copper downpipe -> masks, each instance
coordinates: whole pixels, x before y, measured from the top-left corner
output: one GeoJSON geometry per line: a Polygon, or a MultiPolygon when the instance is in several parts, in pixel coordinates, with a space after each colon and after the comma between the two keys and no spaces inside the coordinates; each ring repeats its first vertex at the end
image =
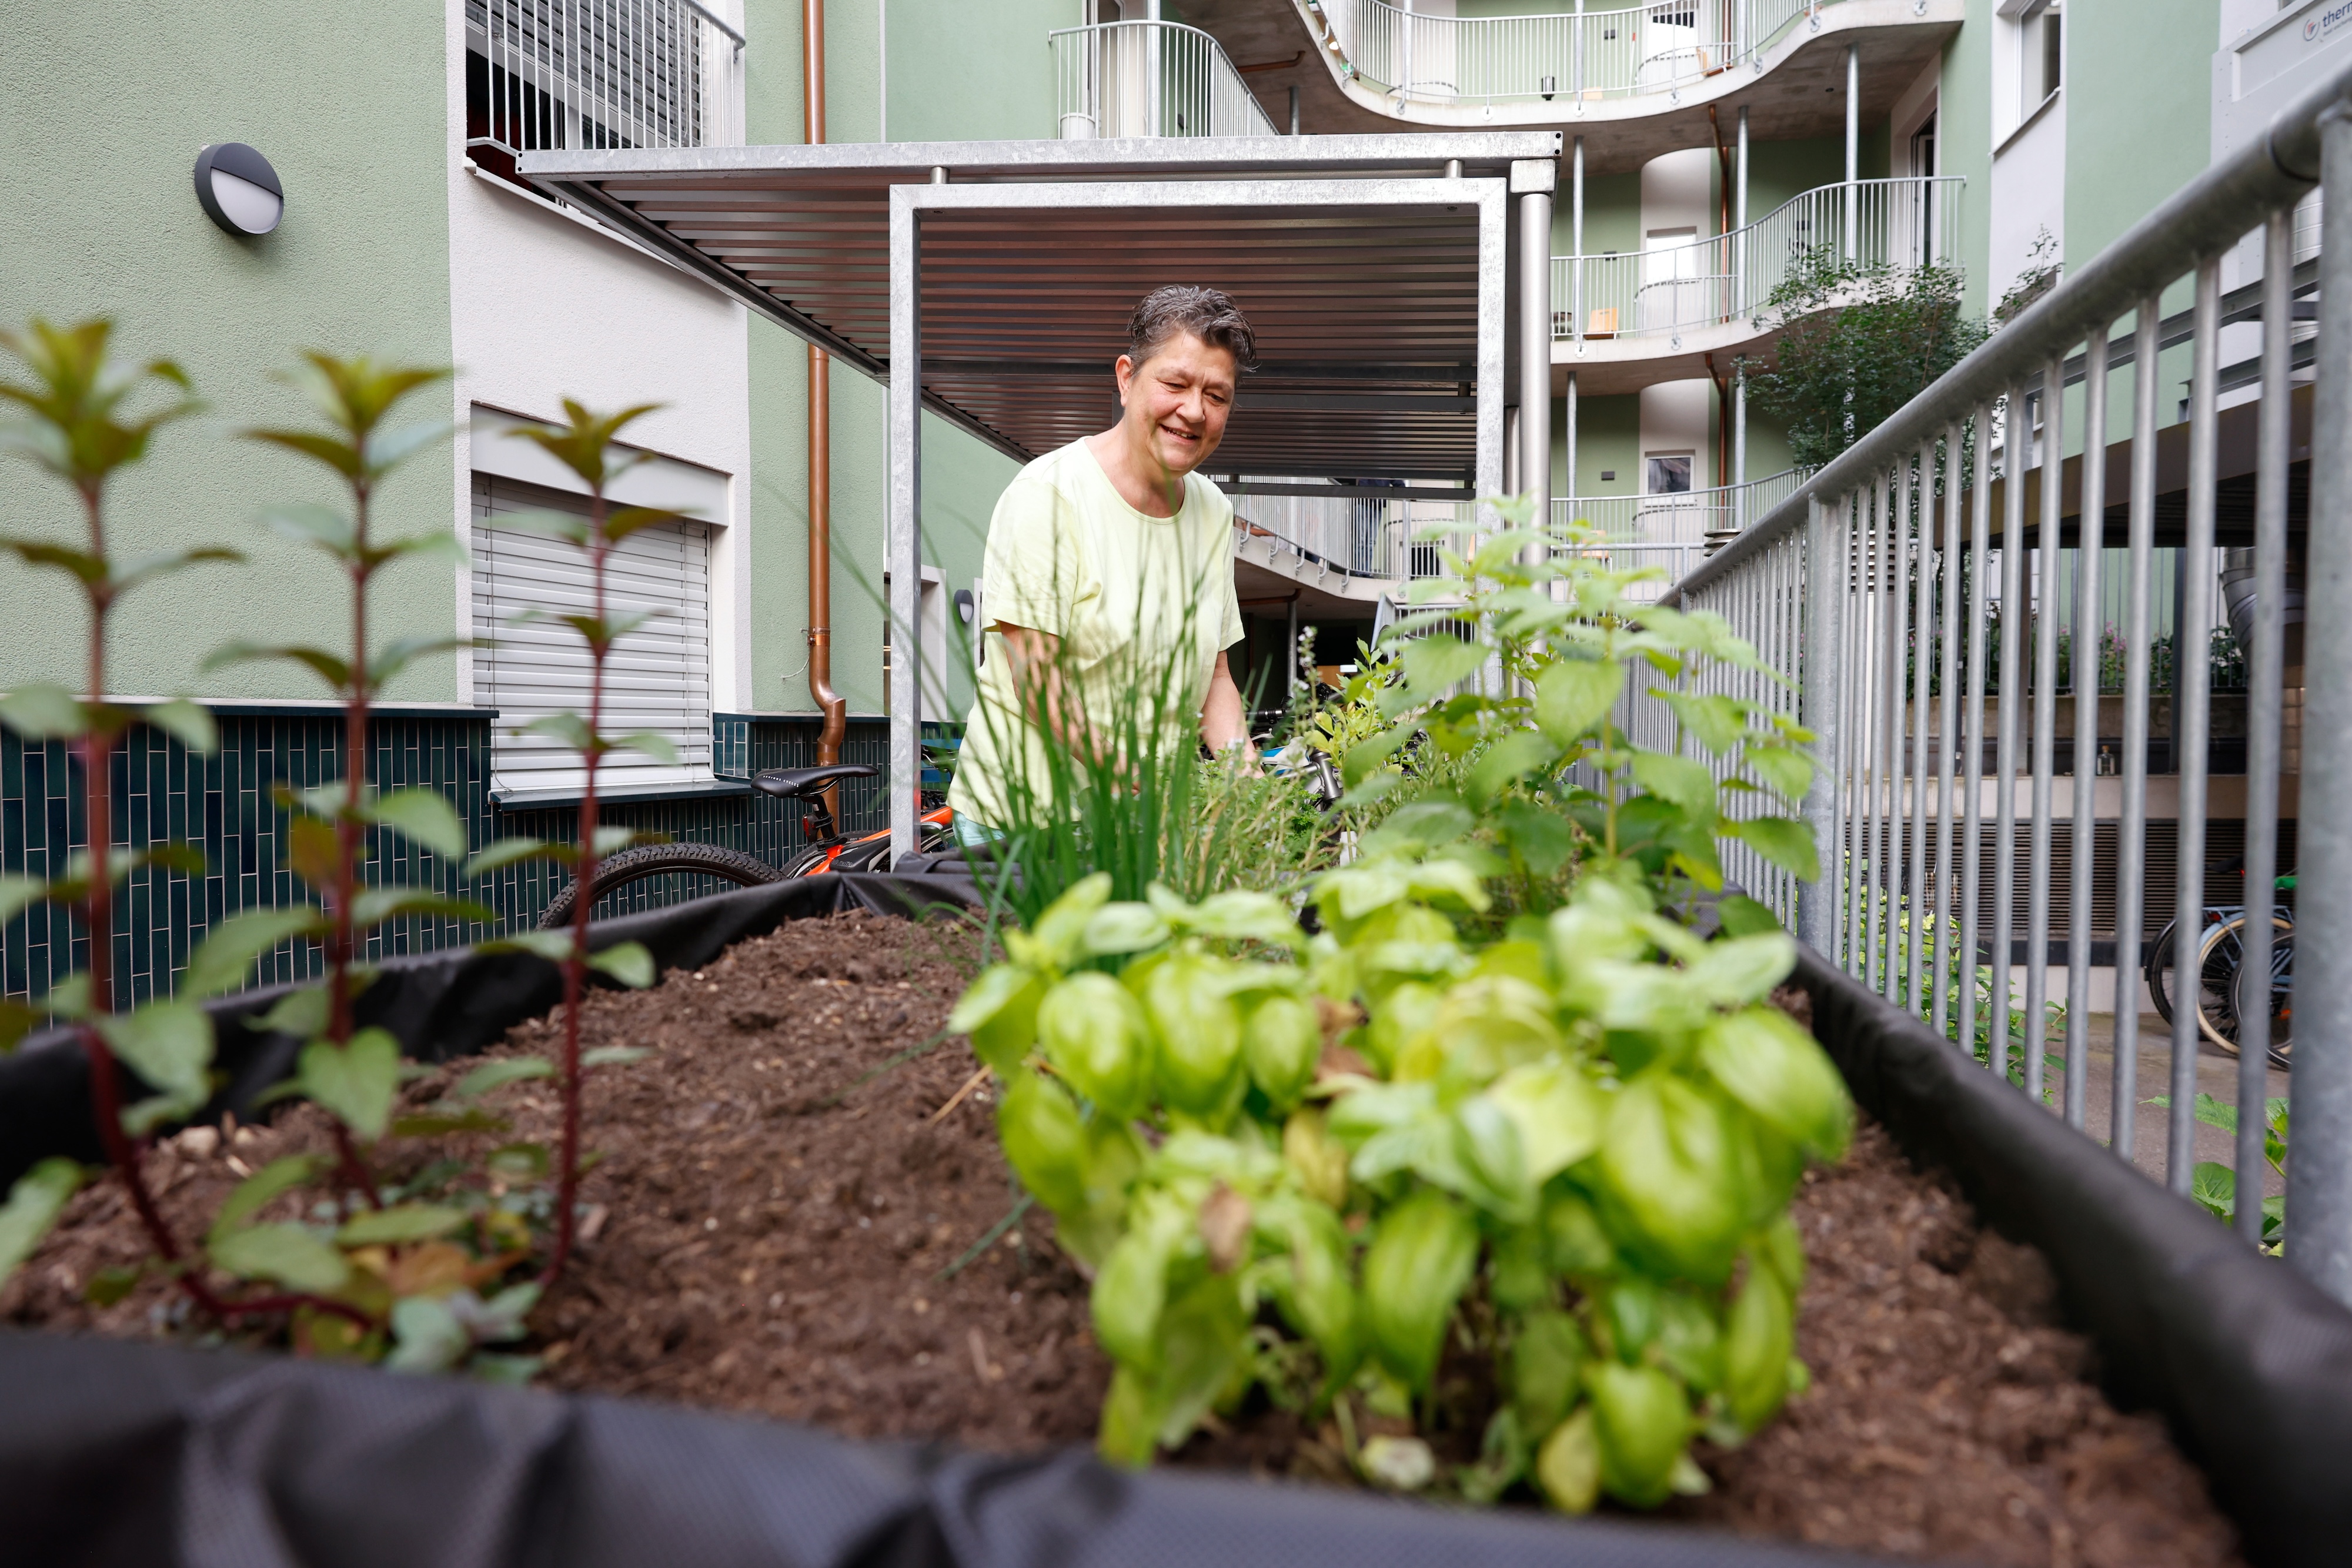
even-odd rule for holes
{"type": "MultiPolygon", "coordinates": [[[[817,755],[818,766],[838,764],[845,731],[845,703],[831,684],[830,587],[829,355],[813,345],[807,348],[808,582],[807,587],[808,685],[811,697],[823,715],[817,755]]],[[[825,141],[824,0],[803,0],[804,82],[804,141],[812,146],[825,141]]],[[[839,785],[826,789],[823,797],[837,833],[843,829],[839,785]]]]}

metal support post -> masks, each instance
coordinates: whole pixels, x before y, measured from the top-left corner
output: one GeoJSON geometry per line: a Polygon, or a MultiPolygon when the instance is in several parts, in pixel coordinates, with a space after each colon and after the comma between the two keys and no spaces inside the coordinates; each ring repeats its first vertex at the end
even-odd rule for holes
{"type": "MultiPolygon", "coordinates": [[[[2294,980],[2295,1030],[2305,1042],[2294,1063],[2294,1157],[2288,1162],[2286,1205],[2295,1235],[2288,1261],[2342,1302],[2352,1306],[2352,966],[2334,959],[2352,947],[2352,682],[2321,676],[2306,684],[2299,848],[2298,946],[2317,960],[2298,964],[2294,980]]],[[[2352,120],[2341,103],[2322,120],[2323,190],[2317,376],[2313,413],[2309,556],[2306,576],[2306,668],[2316,673],[2352,670],[2352,120]]]]}
{"type": "MultiPolygon", "coordinates": [[[[1581,354],[1585,329],[1584,293],[1584,223],[1585,208],[1584,138],[1580,135],[1573,137],[1571,161],[1571,246],[1570,294],[1571,334],[1581,354]]],[[[1572,466],[1568,486],[1572,494],[1575,488],[1575,477],[1572,466]]]]}
{"type": "Polygon", "coordinates": [[[1748,234],[1750,161],[1749,152],[1749,107],[1743,103],[1737,113],[1737,176],[1733,226],[1738,236],[1738,256],[1732,259],[1736,269],[1734,291],[1738,314],[1747,315],[1753,306],[1747,294],[1750,272],[1748,263],[1750,237],[1748,234]]]}
{"type": "Polygon", "coordinates": [[[1859,88],[1859,45],[1849,44],[1846,56],[1846,79],[1843,206],[1844,210],[1843,256],[1849,263],[1857,258],[1858,231],[1859,88]]]}
{"type": "Polygon", "coordinates": [[[1518,491],[1534,502],[1533,521],[1538,528],[1548,528],[1550,520],[1550,362],[1551,322],[1549,246],[1557,163],[1553,159],[1517,161],[1510,169],[1510,188],[1517,200],[1519,234],[1519,459],[1518,491]]]}
{"type": "Polygon", "coordinates": [[[1835,760],[1839,756],[1841,653],[1847,571],[1843,538],[1832,538],[1832,522],[1821,498],[1808,500],[1805,543],[1804,619],[1801,672],[1801,723],[1815,735],[1814,754],[1820,759],[1801,808],[1803,819],[1811,828],[1822,862],[1818,878],[1800,885],[1798,915],[1798,936],[1835,964],[1836,911],[1843,885],[1853,873],[1845,864],[1838,805],[1841,781],[1835,760]]]}
{"type": "Polygon", "coordinates": [[[894,187],[890,213],[890,374],[888,383],[890,463],[886,570],[893,654],[889,673],[889,763],[887,778],[892,859],[914,853],[917,848],[920,770],[920,672],[922,660],[919,596],[921,575],[920,493],[921,427],[919,218],[909,195],[923,187],[894,187]]]}
{"type": "MultiPolygon", "coordinates": [[[[1566,371],[1563,417],[1565,439],[1565,474],[1563,487],[1566,497],[1574,497],[1579,494],[1578,446],[1579,397],[1578,371],[1572,367],[1566,371]]],[[[1577,520],[1571,517],[1569,521],[1572,524],[1577,520]]]]}
{"type": "Polygon", "coordinates": [[[1734,528],[1744,530],[1749,520],[1748,514],[1749,498],[1744,487],[1747,482],[1748,405],[1746,355],[1740,355],[1735,361],[1733,389],[1733,483],[1734,528]]]}

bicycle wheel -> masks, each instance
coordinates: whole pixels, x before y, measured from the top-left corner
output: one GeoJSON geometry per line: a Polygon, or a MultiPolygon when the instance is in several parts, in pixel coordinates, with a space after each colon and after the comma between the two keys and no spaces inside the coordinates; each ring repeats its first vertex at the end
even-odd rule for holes
{"type": "MultiPolygon", "coordinates": [[[[713,844],[676,842],[636,846],[608,857],[598,863],[591,897],[592,905],[617,889],[644,879],[676,874],[708,876],[746,887],[782,881],[783,873],[753,856],[713,844]]],[[[559,929],[572,923],[580,886],[576,878],[555,896],[539,921],[540,929],[559,929]]]]}
{"type": "MultiPolygon", "coordinates": [[[[2200,983],[2197,1011],[2200,1033],[2232,1057],[2239,1054],[2242,1026],[2239,993],[2243,965],[2246,916],[2240,914],[2215,925],[2200,946],[2200,983]]],[[[2293,926],[2284,918],[2274,915],[2270,983],[2267,988],[2271,1011],[2270,1059],[2278,1065],[2286,1066],[2291,1050],[2291,1004],[2287,983],[2291,979],[2293,926]]]]}
{"type": "Polygon", "coordinates": [[[2157,1012],[2168,1024],[2173,1016],[2170,992],[2173,979],[2173,935],[2177,922],[2168,922],[2148,947],[2144,967],[2145,977],[2157,1012]]]}

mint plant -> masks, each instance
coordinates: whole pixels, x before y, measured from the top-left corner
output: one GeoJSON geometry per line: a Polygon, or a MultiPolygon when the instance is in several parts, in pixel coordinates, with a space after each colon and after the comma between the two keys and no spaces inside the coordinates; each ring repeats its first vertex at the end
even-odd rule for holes
{"type": "MultiPolygon", "coordinates": [[[[549,715],[527,727],[562,739],[582,756],[585,775],[574,846],[517,839],[492,847],[478,862],[489,867],[541,856],[566,864],[582,884],[593,887],[600,858],[649,837],[635,831],[599,824],[596,777],[606,756],[630,749],[675,764],[678,754],[667,737],[648,731],[612,737],[603,731],[606,666],[615,642],[648,620],[650,612],[614,613],[609,602],[609,572],[614,549],[642,528],[679,519],[673,510],[610,505],[608,486],[646,457],[615,447],[618,432],[658,405],[640,405],[600,414],[567,398],[564,425],[520,429],[515,435],[532,441],[574,473],[591,493],[589,517],[550,512],[507,518],[505,525],[530,528],[565,539],[586,555],[592,587],[591,613],[555,617],[583,638],[592,658],[588,711],[549,715]]],[[[588,940],[593,898],[577,898],[571,930],[519,936],[509,943],[562,963],[564,980],[564,1034],[558,1076],[563,1105],[553,1247],[541,1282],[551,1286],[570,1258],[575,1238],[583,1073],[589,1067],[641,1054],[626,1047],[583,1055],[579,1040],[588,975],[593,969],[633,988],[652,984],[656,971],[650,954],[638,943],[623,943],[592,952],[588,940]]],[[[545,618],[540,612],[526,612],[523,620],[545,618]]]]}
{"type": "MultiPolygon", "coordinates": [[[[491,1348],[520,1339],[541,1283],[509,1280],[533,1261],[551,1218],[544,1147],[509,1142],[478,1163],[394,1155],[394,1145],[507,1131],[488,1098],[505,1086],[553,1071],[544,1061],[495,1061],[465,1074],[444,1103],[403,1114],[400,1084],[412,1073],[389,1031],[359,1026],[358,1003],[373,977],[365,944],[384,922],[422,916],[491,922],[488,907],[422,888],[371,885],[363,865],[371,836],[395,831],[451,862],[466,855],[467,835],[446,800],[428,789],[379,792],[367,782],[369,707],[386,685],[415,660],[454,645],[441,636],[369,641],[369,592],[381,572],[404,560],[464,560],[449,533],[383,540],[371,526],[375,497],[404,461],[447,432],[446,421],[392,422],[398,404],[445,372],[313,354],[289,378],[322,416],[319,427],[249,431],[251,438],[321,463],[348,494],[349,507],[274,507],[264,517],[276,531],[325,551],[350,584],[350,650],[234,643],[208,661],[287,660],[319,674],[343,700],[345,776],[316,789],[279,789],[291,869],[320,902],[247,912],[220,924],[194,953],[174,998],[117,1015],[103,941],[91,943],[91,967],[7,1017],[8,1044],[43,1010],[81,1025],[100,1137],[146,1228],[159,1269],[207,1316],[228,1326],[276,1318],[307,1354],[380,1358],[401,1371],[467,1366],[484,1376],[527,1377],[537,1363],[491,1348]],[[223,1202],[200,1240],[174,1236],[143,1182],[139,1157],[155,1130],[194,1115],[213,1093],[213,1030],[196,1000],[242,986],[257,958],[289,942],[318,946],[325,979],[277,1003],[260,1023],[302,1040],[294,1075],[265,1098],[305,1097],[324,1112],[333,1156],[292,1153],[255,1169],[223,1202]],[[126,1107],[117,1064],[128,1067],[157,1092],[126,1107]]],[[[166,364],[130,377],[106,368],[103,322],[60,333],[37,322],[32,334],[4,340],[35,372],[33,385],[0,384],[33,417],[6,436],[76,486],[89,523],[89,550],[14,538],[20,558],[72,572],[92,605],[91,691],[105,692],[104,616],[125,590],[164,570],[230,552],[205,549],[117,566],[104,553],[102,497],[109,477],[144,451],[152,431],[191,408],[184,378],[166,364]],[[135,421],[119,409],[150,378],[182,392],[180,399],[135,421]]],[[[106,822],[105,763],[128,725],[142,716],[199,747],[211,744],[209,720],[192,704],[156,705],[140,713],[52,687],[26,686],[0,700],[0,717],[35,737],[70,737],[91,788],[89,821],[106,822]]],[[[18,1182],[0,1209],[0,1279],[28,1256],[83,1178],[74,1161],[47,1160],[18,1182]]],[[[94,933],[109,928],[105,892],[123,871],[99,831],[65,876],[44,885],[18,876],[0,884],[0,918],[39,900],[68,904],[94,933]]],[[[529,854],[566,852],[526,842],[497,845],[464,866],[467,880],[529,854]]],[[[567,1122],[564,1216],[577,1189],[577,1101],[567,1122]]],[[[89,1292],[102,1305],[137,1284],[136,1270],[99,1275],[89,1292]]],[[[160,846],[147,860],[200,873],[203,857],[190,846],[160,846]]],[[[604,967],[650,974],[642,949],[598,956],[604,967]]]]}

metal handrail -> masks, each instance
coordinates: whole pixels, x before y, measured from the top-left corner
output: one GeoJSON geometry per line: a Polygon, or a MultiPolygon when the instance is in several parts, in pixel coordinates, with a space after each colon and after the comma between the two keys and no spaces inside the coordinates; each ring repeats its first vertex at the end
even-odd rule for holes
{"type": "Polygon", "coordinates": [[[1127,21],[1059,29],[1048,34],[1057,85],[1057,133],[1063,141],[1113,137],[1191,137],[1272,136],[1279,133],[1214,37],[1194,27],[1172,22],[1127,21]]]}
{"type": "MultiPolygon", "coordinates": [[[[1685,693],[1733,695],[1813,732],[1818,768],[1801,809],[1822,854],[1822,877],[1805,884],[1736,845],[1723,869],[1788,918],[1822,955],[2042,1098],[2045,1052],[2061,1051],[2060,1111],[2072,1127],[2086,1126],[2094,904],[2112,898],[2116,1014],[2108,1144],[2130,1161],[2141,1097],[2137,995],[2143,935],[2164,918],[2148,881],[2153,821],[2172,820],[2175,929],[2201,929],[2211,773],[2235,758],[2216,744],[2210,689],[2221,392],[2240,372],[2221,359],[2223,319],[2257,326],[2252,613],[2248,632],[2242,803],[2245,885],[2268,887],[2280,869],[2282,801],[2297,803],[2299,858],[2291,1011],[2272,1011],[2273,930],[2250,922],[2238,970],[2210,1007],[2183,996],[2174,1008],[2164,1178],[2179,1193],[2191,1189],[2200,1015],[2218,1009],[2238,1036],[2235,1222],[2249,1241],[2262,1237],[2266,1047],[2291,1022],[2294,1143],[2285,1181],[2291,1264],[2352,1305],[2352,967],[2333,960],[2352,945],[2352,107],[2351,65],[2278,113],[2263,135],[2193,180],[1672,588],[1671,603],[1717,614],[1758,649],[1764,668],[1676,679],[1685,693]],[[2163,316],[2166,289],[2191,281],[2177,667],[2165,709],[2152,701],[2159,409],[2168,415],[2180,367],[2159,355],[2179,328],[2163,316]],[[2312,371],[2301,708],[2284,691],[2296,374],[2312,371]],[[2258,235],[2259,281],[2224,297],[2221,258],[2258,235]],[[2073,739],[2059,739],[2059,643],[2071,615],[2073,739]],[[2122,696],[2101,696],[2100,645],[2120,636],[2125,664],[2122,696]],[[2108,627],[2101,575],[2119,557],[2125,625],[2108,627]],[[2317,260],[2296,213],[2317,181],[2323,191],[2317,260]],[[2063,1048],[2052,1015],[2053,962],[2063,964],[2063,1048]],[[2110,500],[2126,503],[2122,549],[2107,531],[2110,500]],[[2316,284],[2318,338],[2309,339],[2303,300],[2316,284]],[[2119,764],[2112,781],[2088,765],[2093,746],[2119,764]],[[2172,777],[2152,779],[2151,752],[2161,737],[2172,777]],[[2074,495],[2058,477],[2077,431],[2074,495]],[[2129,396],[2129,419],[2109,422],[2109,396],[2129,396]]],[[[1634,696],[1623,711],[1636,745],[1677,747],[1668,718],[1634,696]]],[[[1770,809],[1744,795],[1734,814],[1770,809]]]]}
{"type": "Polygon", "coordinates": [[[1558,340],[1664,336],[1759,315],[1777,289],[1815,256],[1826,252],[1864,267],[1951,267],[1958,264],[1958,205],[1966,178],[1948,175],[1883,178],[1822,185],[1791,198],[1758,221],[1727,233],[1647,250],[1553,257],[1553,338],[1558,340]]]}
{"type": "Polygon", "coordinates": [[[1386,0],[1317,0],[1340,53],[1341,69],[1402,100],[1486,103],[1524,99],[1591,101],[1674,90],[1749,62],[1797,20],[1839,0],[1653,0],[1631,8],[1530,16],[1462,17],[1423,15],[1403,10],[1386,0]]]}

